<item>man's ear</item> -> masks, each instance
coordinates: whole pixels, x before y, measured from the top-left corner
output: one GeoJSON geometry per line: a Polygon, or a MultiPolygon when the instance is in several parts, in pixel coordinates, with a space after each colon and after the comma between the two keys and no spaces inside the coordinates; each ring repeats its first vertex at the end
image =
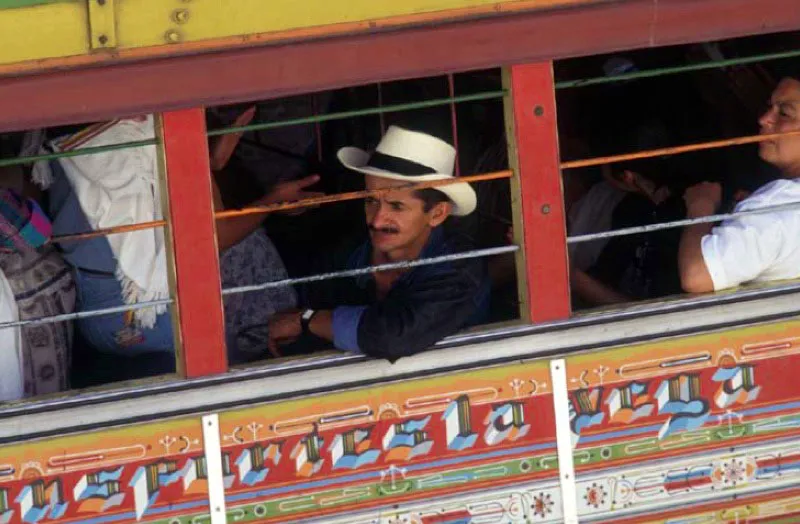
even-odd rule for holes
{"type": "Polygon", "coordinates": [[[429,225],[433,228],[442,224],[450,215],[452,211],[452,202],[437,202],[428,213],[429,219],[429,225]]]}

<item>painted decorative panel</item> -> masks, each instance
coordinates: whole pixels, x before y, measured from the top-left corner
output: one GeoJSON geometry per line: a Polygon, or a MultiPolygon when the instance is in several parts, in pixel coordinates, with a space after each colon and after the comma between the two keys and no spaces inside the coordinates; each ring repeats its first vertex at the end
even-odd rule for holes
{"type": "MultiPolygon", "coordinates": [[[[236,522],[433,523],[562,522],[563,513],[552,388],[548,360],[535,360],[247,407],[220,413],[222,475],[228,520],[236,522]]],[[[701,522],[774,521],[777,515],[800,514],[800,452],[796,443],[800,427],[800,382],[794,378],[800,362],[800,322],[794,321],[582,353],[567,358],[569,400],[570,428],[576,473],[576,501],[581,522],[701,522]]],[[[209,477],[199,416],[40,440],[0,448],[0,522],[157,522],[166,524],[208,522],[209,477]]]]}

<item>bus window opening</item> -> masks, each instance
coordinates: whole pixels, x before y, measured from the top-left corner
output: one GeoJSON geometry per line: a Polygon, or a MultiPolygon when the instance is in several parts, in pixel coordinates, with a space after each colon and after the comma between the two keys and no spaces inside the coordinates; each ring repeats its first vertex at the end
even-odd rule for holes
{"type": "MultiPolygon", "coordinates": [[[[571,291],[574,310],[726,289],[745,284],[798,278],[791,228],[797,213],[790,210],[733,217],[720,221],[702,221],[706,216],[743,212],[765,206],[795,202],[796,137],[788,136],[750,146],[712,148],[687,153],[652,155],[563,170],[571,291]],[[701,219],[684,227],[648,229],[650,226],[689,219],[701,219]],[[628,229],[618,235],[605,233],[628,229]]],[[[620,154],[653,151],[729,137],[789,132],[800,126],[793,118],[793,100],[800,92],[795,61],[786,60],[755,66],[739,66],[725,74],[715,70],[632,80],[614,80],[614,76],[641,71],[633,58],[614,55],[570,62],[561,66],[569,75],[601,73],[608,81],[599,86],[559,91],[561,158],[568,167],[573,159],[613,157],[620,154]],[[754,109],[759,100],[770,99],[770,108],[760,119],[754,109]]],[[[764,42],[744,42],[715,46],[691,46],[678,51],[690,62],[701,49],[754,54],[764,42]]],[[[643,58],[642,69],[659,67],[643,58]]]]}

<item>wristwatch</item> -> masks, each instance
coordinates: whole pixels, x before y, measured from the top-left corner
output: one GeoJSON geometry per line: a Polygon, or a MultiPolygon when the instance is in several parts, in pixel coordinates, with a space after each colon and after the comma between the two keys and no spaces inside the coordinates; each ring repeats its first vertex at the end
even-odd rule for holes
{"type": "Polygon", "coordinates": [[[316,313],[316,310],[311,309],[307,309],[302,312],[300,318],[302,333],[305,334],[312,334],[309,327],[310,322],[316,313]]]}

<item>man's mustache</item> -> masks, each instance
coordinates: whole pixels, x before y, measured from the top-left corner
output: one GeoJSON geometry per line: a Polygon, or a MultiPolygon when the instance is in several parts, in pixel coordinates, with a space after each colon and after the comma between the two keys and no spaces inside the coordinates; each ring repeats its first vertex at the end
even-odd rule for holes
{"type": "Polygon", "coordinates": [[[371,232],[385,234],[396,234],[400,232],[397,229],[388,227],[381,228],[377,228],[373,226],[369,226],[370,233],[371,232]]]}

